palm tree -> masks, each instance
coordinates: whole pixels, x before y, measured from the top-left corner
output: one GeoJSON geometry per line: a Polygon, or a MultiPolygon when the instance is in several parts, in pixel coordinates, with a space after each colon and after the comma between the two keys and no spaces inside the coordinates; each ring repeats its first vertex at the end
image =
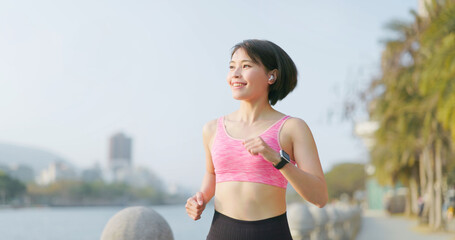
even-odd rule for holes
{"type": "Polygon", "coordinates": [[[400,36],[396,39],[387,41],[385,49],[382,55],[382,77],[372,82],[369,93],[379,93],[370,104],[370,118],[379,122],[379,128],[376,132],[376,144],[371,151],[373,164],[377,168],[376,174],[379,179],[380,183],[394,184],[399,181],[409,188],[411,192],[408,204],[407,213],[417,213],[417,200],[418,162],[417,153],[420,126],[422,122],[422,116],[420,109],[421,96],[418,95],[418,87],[413,83],[414,59],[418,54],[414,45],[418,40],[417,28],[411,24],[395,21],[387,26],[400,36]]]}
{"type": "Polygon", "coordinates": [[[426,154],[430,163],[426,163],[428,184],[427,191],[430,195],[430,200],[434,200],[434,208],[430,208],[429,220],[432,227],[437,228],[441,227],[441,222],[443,183],[444,174],[443,170],[452,154],[452,148],[455,137],[455,21],[455,1],[451,0],[446,0],[441,5],[433,1],[432,5],[429,9],[429,17],[424,19],[426,27],[421,36],[420,43],[419,56],[416,63],[419,67],[415,74],[419,87],[419,91],[425,99],[428,99],[428,110],[426,118],[425,137],[425,141],[431,154],[426,154]]]}
{"type": "Polygon", "coordinates": [[[376,133],[376,144],[371,152],[373,163],[376,167],[378,176],[380,181],[394,184],[399,180],[411,189],[411,200],[412,210],[416,211],[416,186],[419,181],[421,194],[427,197],[425,213],[432,228],[439,228],[441,224],[441,211],[443,179],[445,174],[443,170],[447,164],[449,158],[453,158],[453,148],[455,137],[455,7],[455,0],[446,0],[440,4],[434,1],[428,11],[428,17],[422,17],[414,12],[414,22],[410,24],[394,21],[388,27],[399,34],[398,38],[387,41],[382,57],[381,67],[383,73],[381,77],[372,82],[369,92],[375,94],[370,103],[370,118],[379,122],[379,128],[376,133]]]}

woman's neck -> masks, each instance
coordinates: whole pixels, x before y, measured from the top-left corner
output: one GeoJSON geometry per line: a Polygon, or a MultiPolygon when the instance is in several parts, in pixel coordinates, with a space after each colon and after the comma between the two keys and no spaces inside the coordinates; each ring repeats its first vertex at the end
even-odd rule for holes
{"type": "Polygon", "coordinates": [[[240,108],[235,113],[236,120],[244,122],[251,124],[257,121],[258,120],[264,119],[266,118],[275,112],[276,112],[268,102],[261,102],[257,101],[255,102],[241,101],[240,108]]]}

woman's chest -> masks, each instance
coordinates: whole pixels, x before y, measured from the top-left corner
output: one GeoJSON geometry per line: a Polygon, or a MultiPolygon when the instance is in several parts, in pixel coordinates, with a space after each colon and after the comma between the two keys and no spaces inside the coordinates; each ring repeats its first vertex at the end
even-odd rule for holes
{"type": "Polygon", "coordinates": [[[273,123],[269,122],[263,122],[257,123],[250,125],[244,123],[238,122],[225,121],[224,124],[224,130],[226,134],[232,138],[237,139],[244,140],[254,138],[262,135],[267,132],[271,130],[273,123]]]}

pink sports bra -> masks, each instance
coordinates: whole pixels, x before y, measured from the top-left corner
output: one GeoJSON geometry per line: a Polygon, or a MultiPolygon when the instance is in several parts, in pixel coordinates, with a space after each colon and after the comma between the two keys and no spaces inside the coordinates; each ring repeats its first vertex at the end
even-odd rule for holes
{"type": "MultiPolygon", "coordinates": [[[[288,181],[274,166],[260,155],[251,155],[245,148],[242,143],[243,139],[235,139],[227,134],[224,123],[224,118],[220,117],[217,121],[217,128],[211,151],[212,159],[216,176],[216,183],[231,181],[250,182],[260,183],[286,188],[288,181]]],[[[278,152],[281,148],[279,141],[279,135],[282,125],[291,116],[285,116],[270,127],[259,136],[272,148],[278,152]]]]}

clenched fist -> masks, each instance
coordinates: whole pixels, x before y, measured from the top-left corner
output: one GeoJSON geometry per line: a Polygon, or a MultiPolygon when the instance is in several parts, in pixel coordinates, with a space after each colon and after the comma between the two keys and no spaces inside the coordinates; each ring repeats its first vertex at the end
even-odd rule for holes
{"type": "Polygon", "coordinates": [[[277,152],[273,149],[260,137],[256,137],[244,141],[243,144],[246,149],[249,153],[253,155],[257,155],[259,154],[266,160],[270,162],[275,165],[280,162],[280,156],[278,152],[277,152]]]}
{"type": "Polygon", "coordinates": [[[187,214],[194,220],[197,220],[201,218],[201,215],[205,208],[206,204],[205,199],[204,201],[203,193],[201,192],[197,192],[196,194],[188,199],[185,207],[186,207],[187,214]]]}

